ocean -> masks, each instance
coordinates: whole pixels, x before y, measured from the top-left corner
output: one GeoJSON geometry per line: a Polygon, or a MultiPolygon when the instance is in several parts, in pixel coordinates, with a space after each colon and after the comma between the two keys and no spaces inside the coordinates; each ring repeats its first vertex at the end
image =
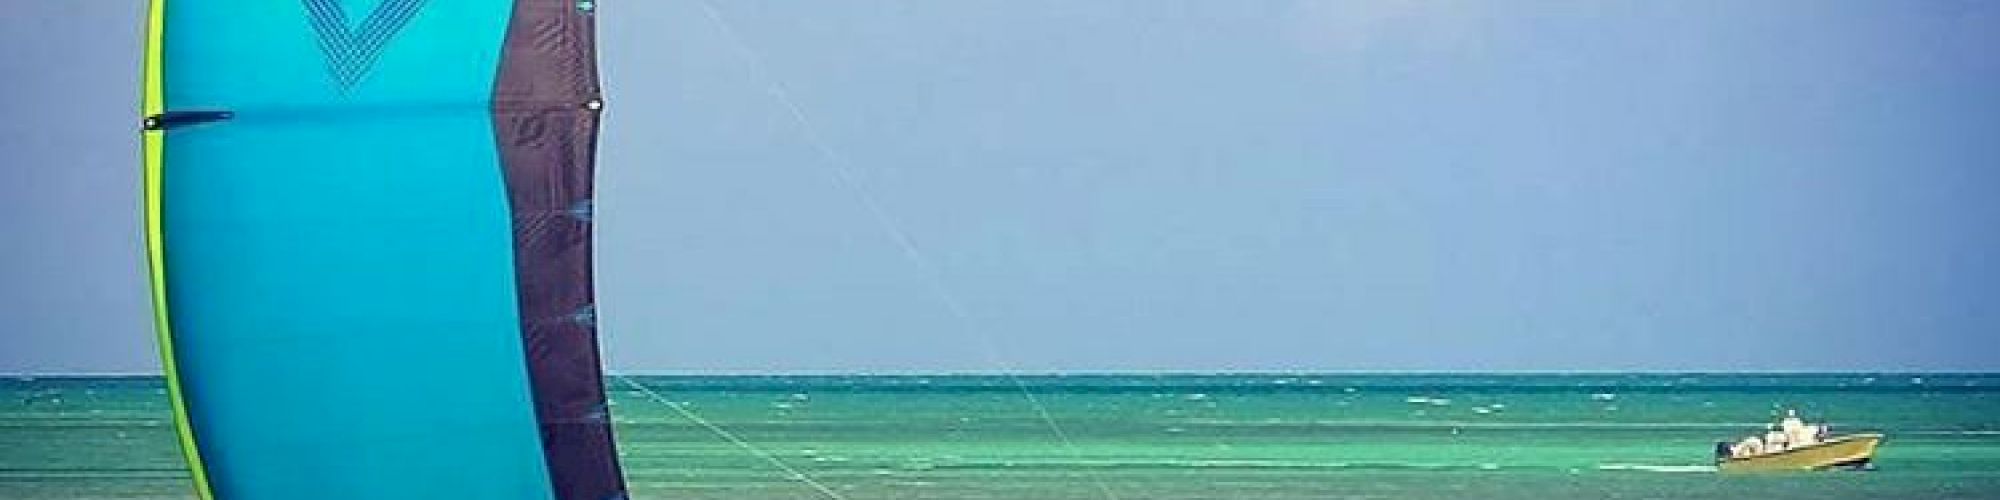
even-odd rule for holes
{"type": "MultiPolygon", "coordinates": [[[[1169,374],[990,376],[647,376],[610,379],[623,464],[635,499],[1121,499],[1676,498],[2000,498],[2000,374],[1341,374],[1169,374]],[[1832,423],[1835,433],[1874,431],[1889,435],[1872,471],[1719,475],[1710,465],[1713,442],[1758,432],[1779,407],[1796,408],[1811,421],[1832,423]]],[[[173,499],[192,498],[158,377],[46,377],[0,379],[0,499],[173,499]]],[[[328,422],[296,422],[302,426],[338,426],[328,422]]]]}

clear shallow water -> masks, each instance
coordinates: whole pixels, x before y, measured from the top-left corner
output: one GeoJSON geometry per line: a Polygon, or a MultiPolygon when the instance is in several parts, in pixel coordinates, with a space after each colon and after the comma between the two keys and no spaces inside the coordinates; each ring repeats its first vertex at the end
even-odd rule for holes
{"type": "MultiPolygon", "coordinates": [[[[942,499],[1090,499],[1207,499],[1661,497],[1856,498],[2000,498],[2000,374],[1627,375],[1556,375],[1266,374],[1035,376],[1022,379],[1074,444],[1065,447],[1011,379],[985,376],[817,376],[641,377],[634,380],[849,498],[942,499]],[[1832,421],[1837,432],[1882,431],[1890,435],[1874,472],[1720,476],[1706,466],[1713,441],[1759,429],[1775,405],[1798,407],[1811,418],[1832,421]]],[[[162,386],[158,378],[0,379],[0,498],[188,498],[186,474],[176,447],[162,386]]],[[[621,381],[611,383],[628,479],[637,498],[816,499],[813,490],[770,463],[621,381]]]]}

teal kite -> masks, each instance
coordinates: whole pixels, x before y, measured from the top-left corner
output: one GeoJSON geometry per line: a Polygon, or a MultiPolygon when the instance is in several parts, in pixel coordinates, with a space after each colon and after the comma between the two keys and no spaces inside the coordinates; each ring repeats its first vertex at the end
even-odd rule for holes
{"type": "Polygon", "coordinates": [[[144,90],[145,214],[156,317],[175,417],[199,497],[231,499],[624,499],[597,345],[590,245],[593,156],[602,103],[595,63],[593,5],[589,0],[151,0],[149,8],[144,90]]]}

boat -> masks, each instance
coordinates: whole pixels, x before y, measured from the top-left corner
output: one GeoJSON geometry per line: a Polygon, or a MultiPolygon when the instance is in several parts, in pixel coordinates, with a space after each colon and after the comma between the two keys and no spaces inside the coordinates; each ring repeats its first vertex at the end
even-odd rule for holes
{"type": "Polygon", "coordinates": [[[1717,464],[1718,470],[1725,472],[1789,471],[1815,470],[1845,468],[1850,469],[1864,469],[1871,466],[1874,453],[1884,438],[1880,433],[1864,433],[1837,437],[1825,441],[1778,451],[1735,457],[1719,457],[1717,464]]]}
{"type": "Polygon", "coordinates": [[[1766,433],[1747,437],[1735,443],[1718,442],[1715,449],[1717,470],[1726,472],[1797,471],[1832,469],[1865,469],[1870,467],[1876,450],[1885,437],[1878,433],[1862,433],[1839,436],[1831,436],[1826,425],[1806,425],[1794,411],[1788,411],[1780,422],[1769,425],[1766,433]]]}

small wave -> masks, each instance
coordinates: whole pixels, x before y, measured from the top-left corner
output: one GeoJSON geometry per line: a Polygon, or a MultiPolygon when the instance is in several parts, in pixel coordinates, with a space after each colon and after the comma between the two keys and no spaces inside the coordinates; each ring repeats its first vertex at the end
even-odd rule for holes
{"type": "Polygon", "coordinates": [[[2000,436],[2000,430],[1940,430],[1936,431],[1906,431],[1900,432],[1897,434],[1918,435],[1966,436],[2000,436]]]}
{"type": "Polygon", "coordinates": [[[1612,471],[1634,471],[1680,473],[1695,473],[1714,472],[1718,470],[1715,465],[1662,465],[1640,464],[1601,464],[1597,466],[1597,470],[1612,471]]]}
{"type": "MultiPolygon", "coordinates": [[[[1329,461],[1266,459],[1174,459],[1086,460],[1021,460],[1003,461],[981,460],[962,460],[921,463],[923,469],[1263,469],[1424,470],[1432,471],[1459,470],[1494,471],[1503,469],[1517,469],[1522,467],[1491,462],[1469,463],[1416,462],[1329,461]]],[[[905,469],[912,468],[906,463],[905,469]]]]}
{"type": "Polygon", "coordinates": [[[1469,420],[1441,420],[1435,421],[1413,420],[1375,420],[1271,419],[1249,420],[1201,418],[1190,418],[1182,421],[1184,425],[1261,427],[1272,426],[1304,426],[1330,428],[1426,429],[1441,428],[1472,428],[1496,430],[1518,429],[1523,430],[1606,430],[1669,429],[1703,430],[1718,429],[1732,430],[1762,427],[1765,423],[1753,422],[1615,422],[1593,421],[1555,422],[1500,422],[1469,420]]]}

